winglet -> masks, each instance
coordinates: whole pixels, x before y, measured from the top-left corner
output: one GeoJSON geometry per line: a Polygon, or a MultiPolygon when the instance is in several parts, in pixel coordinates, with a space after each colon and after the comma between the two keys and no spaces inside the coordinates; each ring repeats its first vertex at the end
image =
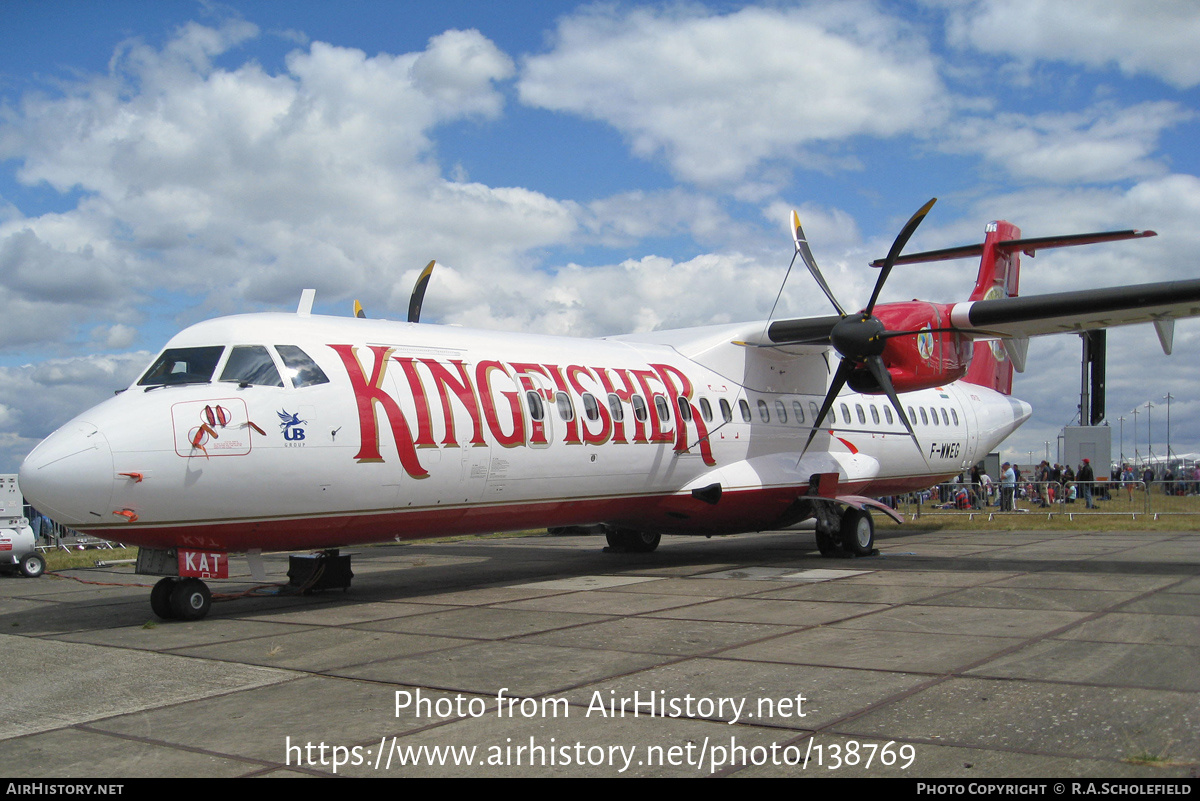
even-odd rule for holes
{"type": "Polygon", "coordinates": [[[355,318],[364,319],[366,318],[365,312],[360,302],[356,299],[354,302],[354,314],[355,318]]]}

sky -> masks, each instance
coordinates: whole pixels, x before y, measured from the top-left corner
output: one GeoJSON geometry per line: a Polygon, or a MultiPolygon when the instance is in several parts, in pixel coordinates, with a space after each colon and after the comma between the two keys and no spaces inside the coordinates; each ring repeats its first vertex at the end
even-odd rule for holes
{"type": "MultiPolygon", "coordinates": [[[[583,337],[767,318],[791,257],[789,210],[797,208],[817,260],[843,306],[863,306],[877,277],[867,263],[884,255],[903,222],[931,196],[940,199],[907,248],[908,252],[979,242],[989,220],[1009,219],[1028,237],[1129,228],[1156,230],[1156,238],[1051,251],[1022,261],[1022,295],[1200,277],[1200,17],[1193,0],[899,0],[888,2],[749,3],[249,2],[0,0],[0,452],[0,472],[13,472],[33,445],[65,421],[132,382],[175,331],[204,318],[247,311],[295,309],[302,288],[316,287],[318,313],[349,314],[357,297],[371,316],[403,319],[413,281],[430,258],[439,261],[425,300],[422,321],[583,337]]],[[[1200,321],[1179,321],[1170,359],[1148,325],[1110,331],[1107,408],[1115,456],[1166,452],[1168,393],[1172,452],[1200,452],[1200,321]]],[[[1070,335],[1035,339],[1013,393],[1034,405],[1034,416],[1002,448],[1007,459],[1056,458],[1058,432],[1078,414],[1080,341],[1070,335]]],[[[896,268],[881,300],[964,301],[978,265],[962,260],[896,268]]],[[[830,305],[806,274],[792,272],[775,317],[829,315],[830,305]]]]}

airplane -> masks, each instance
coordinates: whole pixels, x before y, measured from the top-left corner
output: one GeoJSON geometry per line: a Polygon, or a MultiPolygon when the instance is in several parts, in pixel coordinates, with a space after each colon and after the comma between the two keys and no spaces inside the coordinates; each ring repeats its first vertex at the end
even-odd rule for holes
{"type": "Polygon", "coordinates": [[[229,554],[247,554],[252,575],[263,581],[262,552],[312,550],[340,559],[337,549],[359,544],[508,530],[602,524],[610,550],[653,552],[664,533],[711,536],[782,528],[815,518],[817,545],[825,556],[862,556],[874,553],[873,509],[902,521],[880,498],[923,489],[968,470],[1030,417],[1031,405],[1010,396],[1013,369],[1023,370],[1028,337],[1152,321],[1169,353],[1174,318],[1200,315],[1200,279],[1018,298],[1020,256],[1042,249],[1153,236],[1153,231],[1123,231],[1027,239],[1008,221],[990,223],[982,244],[900,257],[902,248],[933,205],[932,200],[911,218],[889,250],[867,307],[847,313],[820,274],[795,211],[792,215],[793,247],[837,312],[830,316],[720,325],[591,339],[475,330],[418,321],[433,262],[421,273],[406,322],[368,319],[356,300],[353,318],[313,315],[314,290],[303,290],[296,313],[256,313],[206,320],[176,334],[133,385],[63,425],[32,450],[19,469],[20,489],[43,514],[80,532],[139,546],[138,573],[162,576],[151,592],[151,609],[162,619],[200,620],[212,606],[206,579],[227,578],[229,554]],[[894,265],[975,256],[981,259],[975,288],[965,303],[877,302],[894,265]]]}

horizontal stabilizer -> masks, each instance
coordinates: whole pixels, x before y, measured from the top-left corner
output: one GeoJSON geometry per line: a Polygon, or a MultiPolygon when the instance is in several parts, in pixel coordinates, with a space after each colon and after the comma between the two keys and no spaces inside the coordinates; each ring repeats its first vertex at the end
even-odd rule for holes
{"type": "MultiPolygon", "coordinates": [[[[1020,252],[1033,257],[1037,250],[1156,236],[1156,232],[1135,230],[1128,230],[1009,240],[997,242],[996,249],[1002,252],[1020,252]]],[[[982,256],[984,245],[980,244],[922,252],[899,257],[895,260],[895,264],[911,264],[982,256]]],[[[872,267],[882,267],[885,259],[878,259],[870,263],[872,267]]]]}

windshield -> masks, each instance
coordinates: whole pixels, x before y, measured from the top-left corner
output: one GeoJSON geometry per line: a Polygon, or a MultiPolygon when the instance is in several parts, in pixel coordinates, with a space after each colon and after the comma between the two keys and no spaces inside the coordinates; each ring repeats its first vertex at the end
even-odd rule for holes
{"type": "Polygon", "coordinates": [[[291,345],[275,345],[276,349],[283,361],[287,372],[295,388],[299,388],[321,384],[328,383],[328,378],[318,365],[301,348],[291,345]]]}
{"type": "Polygon", "coordinates": [[[257,345],[252,346],[233,346],[230,356],[225,365],[220,380],[235,382],[246,385],[254,385],[284,387],[283,382],[275,365],[265,346],[257,345]]]}
{"type": "Polygon", "coordinates": [[[207,346],[201,347],[168,349],[162,353],[138,382],[137,386],[155,386],[190,383],[206,383],[211,381],[214,370],[224,350],[224,346],[207,346]]]}

